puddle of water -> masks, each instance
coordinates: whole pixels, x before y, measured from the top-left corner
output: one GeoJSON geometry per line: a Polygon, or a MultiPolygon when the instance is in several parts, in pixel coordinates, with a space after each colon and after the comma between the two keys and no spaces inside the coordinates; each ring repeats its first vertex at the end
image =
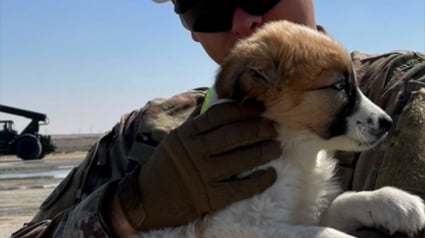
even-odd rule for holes
{"type": "Polygon", "coordinates": [[[19,179],[38,178],[65,178],[67,175],[71,170],[72,169],[56,169],[58,170],[53,170],[41,172],[35,172],[15,173],[10,173],[0,174],[0,179],[19,179]]]}
{"type": "Polygon", "coordinates": [[[22,190],[38,188],[47,189],[53,189],[59,185],[59,183],[48,183],[50,184],[45,184],[27,185],[19,185],[8,187],[5,189],[0,189],[0,191],[5,190],[22,190]]]}

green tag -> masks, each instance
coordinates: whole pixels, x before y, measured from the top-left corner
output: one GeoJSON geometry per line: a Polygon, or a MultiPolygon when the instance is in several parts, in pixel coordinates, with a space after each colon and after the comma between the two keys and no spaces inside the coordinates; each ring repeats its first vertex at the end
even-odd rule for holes
{"type": "Polygon", "coordinates": [[[212,89],[210,87],[207,91],[202,105],[201,108],[200,112],[201,114],[205,112],[210,102],[211,97],[212,93],[212,89]]]}

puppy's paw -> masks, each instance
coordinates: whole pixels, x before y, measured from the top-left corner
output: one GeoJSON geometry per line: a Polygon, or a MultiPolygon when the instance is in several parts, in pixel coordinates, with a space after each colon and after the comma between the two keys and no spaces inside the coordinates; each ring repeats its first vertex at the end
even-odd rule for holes
{"type": "Polygon", "coordinates": [[[399,189],[391,187],[384,187],[371,193],[368,199],[370,203],[367,207],[368,211],[367,217],[364,218],[364,225],[372,227],[382,228],[386,230],[391,234],[396,232],[400,232],[412,235],[425,227],[425,208],[424,201],[419,197],[408,193],[399,189]]]}

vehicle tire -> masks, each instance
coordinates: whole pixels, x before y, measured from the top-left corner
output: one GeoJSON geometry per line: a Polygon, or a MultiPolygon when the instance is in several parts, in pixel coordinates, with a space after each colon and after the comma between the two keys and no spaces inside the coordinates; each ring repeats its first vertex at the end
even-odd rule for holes
{"type": "Polygon", "coordinates": [[[27,135],[23,135],[19,137],[16,143],[16,153],[18,157],[24,160],[30,160],[39,159],[42,153],[42,147],[40,142],[36,136],[28,134],[27,135]]]}

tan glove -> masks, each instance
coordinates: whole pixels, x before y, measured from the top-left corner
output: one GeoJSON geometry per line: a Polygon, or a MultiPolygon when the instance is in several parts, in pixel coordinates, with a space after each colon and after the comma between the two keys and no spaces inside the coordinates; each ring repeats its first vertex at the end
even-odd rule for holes
{"type": "Polygon", "coordinates": [[[207,213],[221,208],[233,202],[247,198],[266,189],[276,180],[276,172],[272,169],[262,170],[240,180],[235,176],[278,157],[281,152],[279,145],[274,139],[276,135],[272,122],[258,117],[258,112],[236,103],[226,103],[214,106],[204,114],[187,121],[164,138],[151,157],[142,168],[127,176],[121,182],[118,189],[118,194],[122,208],[131,225],[138,230],[143,230],[182,225],[201,217],[207,213]]]}

